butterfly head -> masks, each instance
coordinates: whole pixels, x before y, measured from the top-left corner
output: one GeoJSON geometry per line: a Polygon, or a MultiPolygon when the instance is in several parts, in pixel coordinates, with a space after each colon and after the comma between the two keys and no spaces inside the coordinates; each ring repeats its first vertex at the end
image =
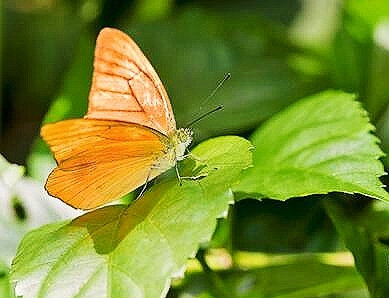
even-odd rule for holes
{"type": "Polygon", "coordinates": [[[193,137],[193,133],[192,129],[188,128],[181,128],[176,131],[174,138],[175,142],[176,158],[176,160],[183,160],[185,155],[185,151],[192,141],[193,137]]]}

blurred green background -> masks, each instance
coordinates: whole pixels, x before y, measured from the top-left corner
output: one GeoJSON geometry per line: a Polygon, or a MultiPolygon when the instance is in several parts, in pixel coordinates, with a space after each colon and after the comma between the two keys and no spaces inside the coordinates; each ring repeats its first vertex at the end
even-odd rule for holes
{"type": "MultiPolygon", "coordinates": [[[[199,114],[221,104],[225,108],[195,125],[195,142],[212,136],[230,134],[238,134],[246,137],[264,121],[291,103],[307,95],[328,89],[339,89],[357,94],[375,126],[384,151],[389,152],[389,4],[388,0],[348,0],[252,1],[116,0],[4,0],[1,6],[1,136],[0,151],[9,161],[26,164],[35,141],[34,153],[43,143],[36,142],[40,126],[48,110],[45,122],[81,116],[86,112],[96,35],[103,26],[117,27],[133,37],[156,68],[170,96],[178,126],[184,126],[199,114]],[[209,101],[204,101],[227,71],[231,73],[231,78],[209,101]]],[[[238,248],[288,251],[334,249],[339,244],[334,239],[332,225],[314,198],[290,200],[286,203],[246,200],[237,204],[236,212],[246,214],[238,224],[238,248]],[[273,226],[284,227],[277,236],[270,232],[273,226]],[[294,233],[290,233],[290,222],[301,227],[294,233]],[[266,242],[260,240],[262,231],[267,238],[266,242]]],[[[39,177],[31,166],[26,168],[32,176],[39,177]]],[[[388,157],[383,161],[388,165],[388,157]]]]}
{"type": "Polygon", "coordinates": [[[290,103],[306,95],[329,88],[337,88],[357,93],[378,129],[384,148],[387,149],[388,112],[389,20],[389,6],[385,0],[367,1],[360,0],[340,1],[333,0],[267,1],[250,1],[118,0],[114,1],[94,0],[5,0],[2,5],[1,34],[2,73],[1,82],[1,138],[0,151],[12,162],[25,163],[33,140],[37,136],[42,119],[55,99],[61,99],[53,118],[80,116],[85,112],[91,76],[94,43],[98,32],[103,26],[112,26],[124,30],[134,38],[155,66],[170,95],[179,127],[189,122],[199,113],[219,104],[224,105],[226,109],[197,124],[197,142],[210,136],[230,133],[246,135],[263,121],[290,103]],[[227,71],[233,76],[209,102],[203,103],[206,98],[227,71]]]}

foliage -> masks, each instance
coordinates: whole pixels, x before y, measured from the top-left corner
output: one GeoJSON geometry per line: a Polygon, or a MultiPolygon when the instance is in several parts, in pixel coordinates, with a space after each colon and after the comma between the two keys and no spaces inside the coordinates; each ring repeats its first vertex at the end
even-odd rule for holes
{"type": "Polygon", "coordinates": [[[389,6],[386,0],[308,1],[227,1],[77,1],[31,2],[18,0],[6,2],[2,7],[4,13],[3,74],[2,153],[9,157],[25,152],[27,176],[23,176],[23,168],[0,160],[0,242],[0,297],[13,297],[11,288],[24,297],[346,297],[388,297],[388,194],[382,184],[387,184],[389,136],[389,26],[387,21],[389,6]],[[54,163],[48,148],[37,138],[27,155],[27,150],[41,123],[82,116],[85,112],[91,76],[94,41],[101,26],[119,27],[135,39],[157,70],[168,91],[180,127],[219,104],[224,106],[223,110],[197,123],[195,129],[194,159],[189,158],[179,163],[180,171],[185,177],[207,173],[206,177],[196,180],[184,180],[180,187],[173,170],[157,178],[137,200],[108,206],[82,214],[47,196],[43,188],[44,179],[54,163]],[[227,71],[233,75],[212,98],[204,100],[227,71]],[[29,121],[36,115],[28,136],[23,129],[13,129],[23,117],[29,121]],[[17,114],[4,116],[9,107],[17,114]]]}
{"type": "MultiPolygon", "coordinates": [[[[27,297],[53,297],[61,295],[63,297],[89,297],[93,292],[95,297],[158,297],[165,291],[171,277],[181,271],[188,257],[193,256],[199,244],[209,240],[216,225],[216,219],[226,213],[228,204],[233,201],[232,193],[228,191],[229,186],[237,177],[242,170],[250,165],[249,142],[237,137],[221,137],[204,142],[193,150],[193,154],[207,163],[206,168],[201,165],[199,171],[193,168],[192,173],[207,172],[207,177],[199,180],[184,180],[182,185],[173,177],[155,185],[141,197],[127,207],[122,205],[110,206],[90,212],[70,222],[49,225],[29,234],[21,244],[18,254],[14,261],[12,278],[19,281],[16,288],[17,294],[27,297]],[[78,264],[82,264],[82,270],[72,271],[78,264]]],[[[189,167],[193,167],[193,163],[188,162],[184,165],[183,172],[187,172],[189,167]]]]}
{"type": "Polygon", "coordinates": [[[357,102],[353,101],[352,96],[339,92],[326,92],[302,100],[275,116],[253,134],[252,141],[257,149],[254,155],[255,167],[245,175],[240,184],[235,190],[250,193],[259,193],[263,197],[283,200],[294,197],[338,191],[349,193],[358,193],[388,201],[389,197],[387,192],[382,189],[382,184],[378,178],[384,174],[383,165],[376,159],[382,156],[382,152],[376,144],[378,140],[369,133],[374,127],[369,123],[365,112],[357,102]]]}

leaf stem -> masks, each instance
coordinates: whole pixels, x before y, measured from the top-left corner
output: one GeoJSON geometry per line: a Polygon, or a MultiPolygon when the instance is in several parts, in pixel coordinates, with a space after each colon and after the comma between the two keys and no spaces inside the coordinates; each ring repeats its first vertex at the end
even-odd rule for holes
{"type": "Polygon", "coordinates": [[[228,289],[226,285],[216,272],[208,265],[205,258],[206,250],[200,248],[196,254],[196,258],[199,262],[204,272],[208,277],[211,284],[211,294],[218,298],[227,298],[231,297],[232,292],[228,289]]]}

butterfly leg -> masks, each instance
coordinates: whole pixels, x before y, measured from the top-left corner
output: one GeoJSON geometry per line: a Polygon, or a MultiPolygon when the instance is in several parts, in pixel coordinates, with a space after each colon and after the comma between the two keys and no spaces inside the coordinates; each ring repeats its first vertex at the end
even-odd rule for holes
{"type": "Polygon", "coordinates": [[[146,178],[145,182],[140,192],[137,196],[135,200],[138,200],[144,193],[147,187],[151,173],[151,171],[150,171],[146,178]]]}
{"type": "Polygon", "coordinates": [[[195,155],[190,151],[189,152],[188,148],[186,148],[186,152],[187,152],[183,157],[183,159],[188,158],[188,157],[196,161],[203,162],[203,160],[195,155]]]}
{"type": "Polygon", "coordinates": [[[176,173],[180,186],[182,185],[182,178],[179,172],[178,168],[178,164],[176,162],[175,167],[176,173]]]}
{"type": "Polygon", "coordinates": [[[181,176],[178,169],[178,165],[176,162],[175,168],[177,176],[177,177],[179,181],[180,187],[182,184],[182,180],[197,180],[205,177],[208,176],[208,173],[203,173],[198,175],[192,176],[181,176]]]}
{"type": "MultiPolygon", "coordinates": [[[[178,164],[176,163],[175,167],[178,180],[179,180],[180,185],[182,185],[182,180],[186,179],[189,180],[195,180],[203,178],[209,175],[207,174],[209,173],[203,173],[198,175],[192,176],[181,176],[178,169],[178,164]]],[[[186,154],[181,158],[183,159],[188,158],[188,157],[195,161],[200,163],[205,166],[206,166],[206,162],[200,158],[196,156],[188,150],[187,149],[187,154],[186,154]]]]}
{"type": "Polygon", "coordinates": [[[188,151],[188,152],[185,156],[184,154],[184,158],[190,158],[195,161],[198,162],[203,165],[207,166],[207,164],[206,160],[202,159],[199,157],[193,154],[192,152],[188,151]]]}
{"type": "MultiPolygon", "coordinates": [[[[182,176],[181,175],[180,180],[197,180],[208,176],[208,173],[203,173],[198,175],[192,176],[182,176]]],[[[181,181],[180,184],[181,186],[181,181]]]]}

